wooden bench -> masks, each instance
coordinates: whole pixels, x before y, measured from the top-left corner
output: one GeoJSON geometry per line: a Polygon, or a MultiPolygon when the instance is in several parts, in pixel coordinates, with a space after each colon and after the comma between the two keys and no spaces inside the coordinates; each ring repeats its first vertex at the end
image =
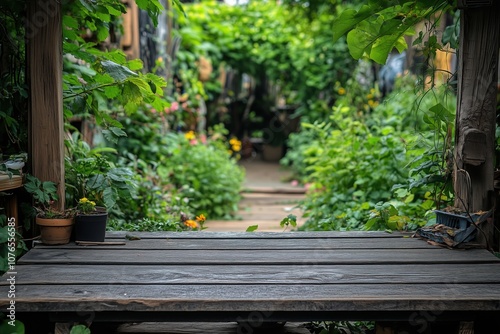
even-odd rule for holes
{"type": "Polygon", "coordinates": [[[29,325],[41,326],[35,321],[48,320],[53,324],[86,321],[94,323],[169,322],[236,322],[240,324],[293,321],[350,320],[403,321],[416,333],[425,333],[430,328],[449,321],[475,322],[475,333],[500,333],[500,260],[485,249],[452,250],[430,245],[424,241],[398,233],[370,232],[325,232],[239,233],[202,231],[174,233],[130,233],[136,240],[127,239],[125,232],[108,232],[106,240],[125,244],[85,246],[70,244],[58,246],[37,245],[21,258],[12,273],[6,273],[0,283],[0,307],[4,310],[14,299],[16,317],[29,325]],[[6,279],[15,276],[15,299],[7,297],[12,288],[6,279]]]}

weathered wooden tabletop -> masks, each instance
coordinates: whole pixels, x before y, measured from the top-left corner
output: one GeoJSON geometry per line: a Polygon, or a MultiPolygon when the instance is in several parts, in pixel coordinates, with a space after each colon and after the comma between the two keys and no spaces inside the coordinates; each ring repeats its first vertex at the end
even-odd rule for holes
{"type": "MultiPolygon", "coordinates": [[[[162,233],[130,233],[141,240],[127,240],[124,233],[115,232],[107,234],[107,241],[125,241],[125,245],[81,246],[72,243],[59,246],[37,245],[20,259],[15,268],[15,304],[17,313],[47,313],[55,322],[91,312],[93,318],[114,321],[170,320],[181,321],[230,321],[252,317],[267,321],[340,320],[423,320],[432,321],[439,317],[460,318],[473,320],[484,316],[500,318],[500,260],[484,249],[452,250],[430,245],[422,240],[395,233],[371,232],[314,232],[252,233],[200,232],[162,233]]],[[[10,285],[8,272],[0,284],[0,308],[5,309],[12,299],[8,297],[10,285]]]]}

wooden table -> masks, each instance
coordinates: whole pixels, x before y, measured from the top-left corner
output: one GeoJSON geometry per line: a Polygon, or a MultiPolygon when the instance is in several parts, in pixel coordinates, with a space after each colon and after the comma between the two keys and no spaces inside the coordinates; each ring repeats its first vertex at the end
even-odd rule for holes
{"type": "MultiPolygon", "coordinates": [[[[430,245],[424,241],[397,233],[371,232],[319,232],[247,233],[203,232],[172,233],[129,233],[141,240],[128,240],[122,232],[108,233],[106,241],[125,241],[124,245],[78,246],[73,243],[59,246],[37,245],[19,260],[15,269],[15,295],[16,314],[24,319],[40,319],[40,314],[54,322],[68,322],[79,318],[98,322],[171,321],[221,321],[256,322],[340,320],[406,321],[419,333],[433,323],[451,320],[472,321],[476,322],[476,333],[499,333],[500,327],[493,331],[483,329],[489,326],[498,326],[500,317],[500,260],[484,249],[452,250],[430,245]]],[[[0,306],[3,310],[9,303],[7,273],[0,283],[0,306]]]]}

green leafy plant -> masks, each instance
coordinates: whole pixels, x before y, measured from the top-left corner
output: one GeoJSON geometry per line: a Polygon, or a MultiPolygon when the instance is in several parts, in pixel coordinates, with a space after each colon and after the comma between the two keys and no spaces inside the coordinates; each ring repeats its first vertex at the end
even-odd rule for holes
{"type": "Polygon", "coordinates": [[[414,91],[415,77],[408,76],[396,81],[396,89],[379,104],[371,106],[366,102],[375,97],[371,88],[360,94],[359,87],[351,89],[355,82],[344,87],[328,121],[302,124],[301,132],[293,135],[285,162],[290,164],[302,178],[300,182],[311,185],[305,200],[301,203],[308,219],[302,229],[336,230],[353,229],[393,230],[414,229],[426,223],[428,217],[427,212],[444,201],[449,201],[452,195],[448,188],[450,168],[446,154],[451,148],[453,109],[446,89],[436,87],[424,94],[414,91]],[[351,93],[363,99],[352,98],[351,93]]]}
{"type": "Polygon", "coordinates": [[[228,152],[224,135],[220,133],[215,133],[205,141],[204,136],[192,138],[190,133],[182,134],[171,135],[173,140],[170,154],[166,156],[159,162],[157,171],[159,176],[169,181],[175,189],[175,194],[186,201],[186,205],[194,212],[204,212],[209,218],[228,218],[236,211],[240,196],[241,187],[244,179],[244,170],[238,166],[235,159],[230,157],[232,153],[228,152]]]}
{"type": "Polygon", "coordinates": [[[73,217],[75,214],[74,208],[64,209],[66,210],[60,210],[55,207],[55,203],[59,198],[57,194],[57,184],[51,181],[42,181],[33,175],[27,174],[26,177],[26,182],[24,183],[24,187],[29,194],[32,195],[34,202],[34,208],[38,217],[45,218],[64,218],[73,217]]]}
{"type": "Polygon", "coordinates": [[[72,140],[66,140],[67,154],[65,158],[65,164],[66,198],[67,202],[77,204],[79,200],[85,197],[93,199],[97,205],[106,207],[109,213],[121,214],[121,198],[133,198],[135,194],[136,184],[131,170],[127,168],[115,166],[106,155],[106,153],[115,151],[108,148],[103,149],[99,148],[91,149],[87,143],[81,140],[75,135],[72,140]]]}
{"type": "Polygon", "coordinates": [[[297,226],[297,218],[295,215],[291,214],[289,214],[289,215],[280,221],[280,226],[286,228],[290,226],[295,227],[297,226]]]}
{"type": "MultiPolygon", "coordinates": [[[[147,103],[158,110],[162,110],[169,105],[163,96],[166,85],[165,79],[152,73],[143,73],[143,62],[139,59],[127,59],[125,53],[116,47],[101,47],[103,42],[109,37],[110,27],[118,27],[114,31],[119,32],[121,15],[126,11],[124,4],[115,0],[106,0],[98,4],[90,2],[80,1],[65,3],[63,22],[64,26],[63,32],[64,38],[63,48],[64,56],[63,95],[65,118],[78,116],[88,120],[92,115],[97,125],[103,128],[103,136],[110,141],[116,141],[125,134],[121,129],[121,124],[115,119],[118,112],[133,113],[143,103],[147,103]],[[81,34],[82,30],[86,30],[87,34],[81,34]]],[[[165,9],[158,0],[150,1],[137,1],[139,8],[147,11],[155,23],[158,13],[165,9]]]]}

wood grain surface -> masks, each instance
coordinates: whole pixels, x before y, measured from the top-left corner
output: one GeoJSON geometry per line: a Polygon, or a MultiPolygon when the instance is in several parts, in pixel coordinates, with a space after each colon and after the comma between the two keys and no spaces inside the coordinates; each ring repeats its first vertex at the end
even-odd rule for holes
{"type": "MultiPolygon", "coordinates": [[[[490,312],[500,315],[500,259],[483,249],[453,250],[429,245],[425,241],[404,235],[375,232],[255,233],[198,232],[186,233],[133,233],[134,240],[127,240],[125,232],[108,233],[106,240],[125,244],[80,246],[73,243],[59,246],[37,245],[20,259],[15,267],[16,312],[41,312],[55,315],[88,312],[126,319],[132,317],[147,320],[149,314],[185,314],[209,314],[215,318],[226,319],[238,312],[268,312],[293,321],[299,313],[309,315],[335,312],[355,318],[358,313],[364,320],[368,314],[377,319],[388,312],[430,312],[472,316],[490,312]]],[[[7,273],[0,283],[0,308],[9,305],[8,293],[11,288],[7,273]]]]}

